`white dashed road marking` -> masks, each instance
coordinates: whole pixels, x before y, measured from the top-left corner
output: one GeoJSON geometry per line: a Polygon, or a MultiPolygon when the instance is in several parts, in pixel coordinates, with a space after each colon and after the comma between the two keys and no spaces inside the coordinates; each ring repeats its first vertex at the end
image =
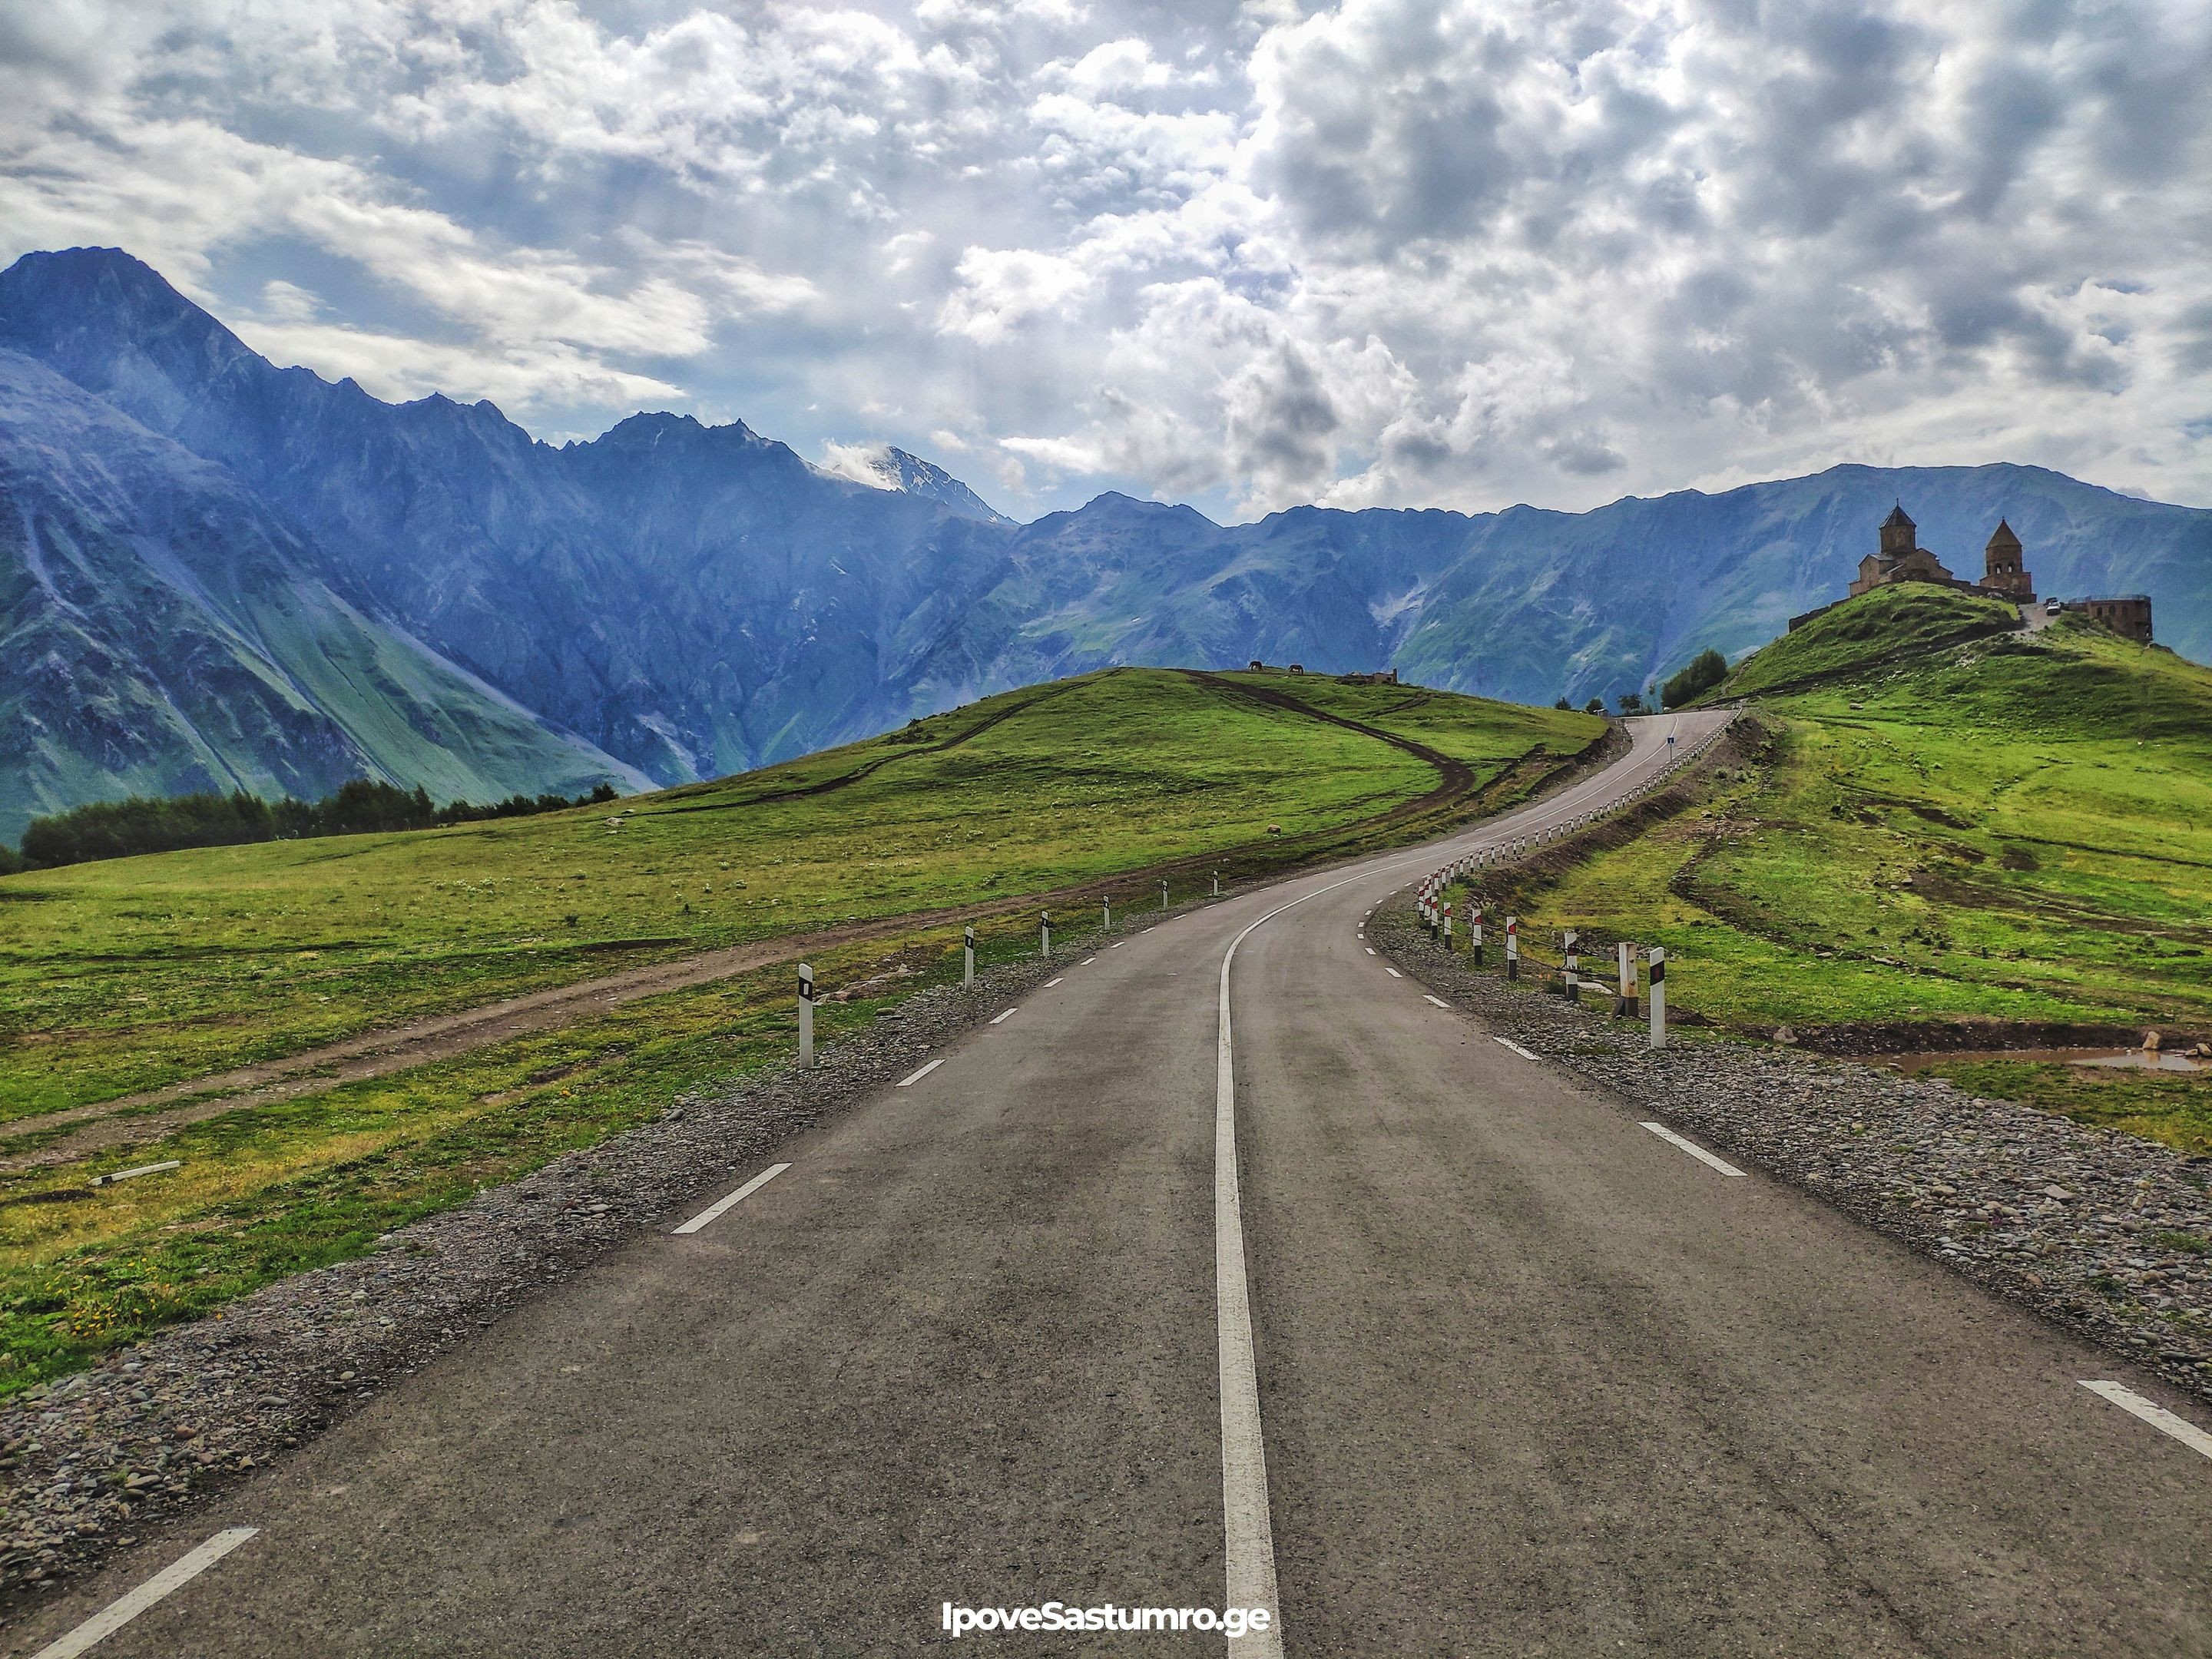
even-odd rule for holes
{"type": "Polygon", "coordinates": [[[944,1063],[943,1056],[929,1061],[899,1082],[896,1086],[901,1088],[909,1087],[927,1075],[944,1063]]]}
{"type": "Polygon", "coordinates": [[[1052,988],[1064,983],[1063,977],[1056,977],[1047,982],[1040,988],[1052,988]]]}
{"type": "Polygon", "coordinates": [[[1393,978],[1402,978],[1403,976],[1396,969],[1386,967],[1386,970],[1393,978]]]}
{"type": "Polygon", "coordinates": [[[1372,946],[1364,947],[1366,954],[1372,957],[1377,954],[1372,946]]]}
{"type": "Polygon", "coordinates": [[[1446,1009],[1451,1006],[1449,1003],[1431,994],[1425,994],[1425,1000],[1438,1008],[1446,1009]]]}
{"type": "Polygon", "coordinates": [[[992,1025],[995,1025],[1002,1022],[1018,1011],[1018,1006],[1006,1010],[988,1023],[992,1025]]]}
{"type": "Polygon", "coordinates": [[[1534,1061],[1540,1059],[1540,1055],[1517,1043],[1501,1036],[1493,1038],[1498,1042],[1524,1059],[1534,1061]]]}
{"type": "Polygon", "coordinates": [[[2081,1385],[2207,1457],[2212,1457],[2212,1435],[2118,1382],[2113,1381],[2082,1380],[2081,1385]]]}
{"type": "Polygon", "coordinates": [[[220,1531],[172,1565],[39,1652],[33,1659],[75,1659],[258,1534],[257,1528],[240,1527],[220,1531]]]}
{"type": "Polygon", "coordinates": [[[1644,1121],[1642,1127],[1726,1176],[1741,1177],[1744,1172],[1703,1148],[1656,1122],[1644,1121]]]}
{"type": "Polygon", "coordinates": [[[672,1231],[677,1235],[696,1234],[791,1166],[787,1163],[779,1163],[754,1177],[733,1192],[672,1231]]]}

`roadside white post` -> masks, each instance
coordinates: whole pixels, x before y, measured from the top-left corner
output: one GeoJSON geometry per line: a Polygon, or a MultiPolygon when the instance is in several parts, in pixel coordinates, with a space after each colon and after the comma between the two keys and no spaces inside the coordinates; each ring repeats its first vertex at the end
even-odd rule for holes
{"type": "Polygon", "coordinates": [[[975,982],[976,934],[973,925],[968,925],[964,929],[964,948],[963,987],[972,987],[975,982]]]}
{"type": "Polygon", "coordinates": [[[1042,915],[1041,926],[1041,956],[1048,958],[1051,946],[1051,922],[1048,911],[1042,915]]]}
{"type": "Polygon", "coordinates": [[[1447,898],[1442,908],[1442,927],[1443,949],[1449,956],[1453,948],[1453,903],[1447,898]]]}
{"type": "Polygon", "coordinates": [[[1478,908],[1470,913],[1471,939],[1471,960],[1474,965],[1480,966],[1483,961],[1483,911],[1478,908]]]}
{"type": "Polygon", "coordinates": [[[1102,925],[1104,929],[1110,930],[1111,927],[1110,896],[1102,898],[1102,925]]]}
{"type": "Polygon", "coordinates": [[[1165,878],[1160,882],[1161,896],[1161,908],[1164,913],[1169,908],[1169,884],[1165,878]]]}
{"type": "Polygon", "coordinates": [[[1621,1012],[1632,1017],[1635,1007],[1636,988],[1636,957],[1632,946],[1625,940],[1617,945],[1619,995],[1622,1003],[1621,1012]]]}
{"type": "Polygon", "coordinates": [[[1517,917],[1509,915],[1505,921],[1505,971],[1508,981],[1518,980],[1518,966],[1517,917]]]}
{"type": "Polygon", "coordinates": [[[815,1065],[813,1018],[815,998],[815,986],[813,970],[810,963],[801,963],[798,969],[799,1027],[799,1062],[801,1069],[811,1069],[815,1065]]]}
{"type": "Polygon", "coordinates": [[[1665,976],[1666,953],[1663,947],[1655,945],[1650,950],[1648,975],[1650,1013],[1650,1030],[1648,1047],[1654,1049],[1666,1047],[1664,981],[1665,976]]]}
{"type": "Polygon", "coordinates": [[[1216,897],[1220,896],[1219,876],[1218,869],[1212,871],[1212,878],[1211,896],[1216,897]]]}
{"type": "Polygon", "coordinates": [[[1572,929],[1563,930],[1563,990],[1568,1001],[1579,1003],[1579,978],[1578,931],[1572,929]]]}

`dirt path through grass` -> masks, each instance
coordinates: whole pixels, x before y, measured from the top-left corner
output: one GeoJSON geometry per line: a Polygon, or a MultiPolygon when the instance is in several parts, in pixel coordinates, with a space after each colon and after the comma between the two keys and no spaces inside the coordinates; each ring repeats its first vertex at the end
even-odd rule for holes
{"type": "MultiPolygon", "coordinates": [[[[14,1121],[2,1139],[23,1149],[0,1158],[0,1174],[58,1165],[253,1105],[278,1102],[484,1049],[521,1036],[554,1030],[629,1001],[708,983],[840,945],[1035,908],[1097,902],[1102,892],[1192,873],[1210,866],[1246,864],[1258,852],[1272,871],[1328,855],[1345,842],[1455,805],[1482,782],[1474,768],[1424,743],[1315,707],[1290,694],[1194,672],[1189,677],[1220,695],[1241,697],[1358,732],[1420,759],[1439,773],[1436,788],[1328,834],[1321,846],[1262,842],[1157,864],[1082,885],[973,904],[875,918],[710,951],[422,1018],[257,1063],[14,1121]]],[[[1491,781],[1500,784],[1525,776],[1518,763],[1491,781]]],[[[1601,744],[1577,759],[1587,763],[1606,748],[1601,744]]],[[[832,786],[852,782],[857,775],[843,775],[832,786]]]]}

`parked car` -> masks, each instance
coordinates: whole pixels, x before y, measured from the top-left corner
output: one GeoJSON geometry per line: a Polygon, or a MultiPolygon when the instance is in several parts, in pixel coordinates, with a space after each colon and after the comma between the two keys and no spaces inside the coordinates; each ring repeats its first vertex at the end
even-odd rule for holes
{"type": "Polygon", "coordinates": [[[2045,609],[2047,614],[2056,615],[2063,611],[2064,608],[2063,602],[2060,599],[2054,598],[2045,601],[2045,609]]]}

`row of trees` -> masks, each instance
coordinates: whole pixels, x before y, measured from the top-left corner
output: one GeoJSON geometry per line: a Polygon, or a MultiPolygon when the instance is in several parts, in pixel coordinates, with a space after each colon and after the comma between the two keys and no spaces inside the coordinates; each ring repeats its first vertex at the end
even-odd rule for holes
{"type": "MultiPolygon", "coordinates": [[[[1619,697],[1620,712],[1624,715],[1681,708],[1727,678],[1728,662],[1717,650],[1708,647],[1660,687],[1660,701],[1648,710],[1642,693],[1626,692],[1619,697]]],[[[1584,712],[1599,715],[1606,712],[1602,698],[1592,697],[1584,706],[1584,712]]],[[[1573,705],[1564,695],[1553,705],[1560,710],[1571,709],[1573,705]]]]}
{"type": "Polygon", "coordinates": [[[410,791],[380,781],[356,778],[317,802],[284,798],[272,803],[246,793],[204,793],[164,798],[133,797],[122,801],[93,804],[30,821],[18,857],[0,845],[0,868],[47,867],[184,848],[358,833],[403,830],[526,815],[615,800],[617,793],[608,783],[573,799],[558,794],[515,795],[496,803],[479,805],[461,801],[436,805],[420,786],[410,791]]]}

